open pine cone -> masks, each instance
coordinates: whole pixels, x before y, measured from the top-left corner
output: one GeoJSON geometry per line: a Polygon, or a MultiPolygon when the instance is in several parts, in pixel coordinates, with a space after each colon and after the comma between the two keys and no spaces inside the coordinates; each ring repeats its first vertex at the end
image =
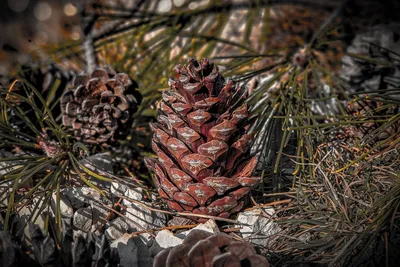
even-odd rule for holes
{"type": "Polygon", "coordinates": [[[176,79],[170,79],[171,90],[163,92],[161,108],[162,114],[158,116],[158,123],[150,124],[154,133],[153,140],[153,149],[158,156],[158,160],[151,158],[145,159],[146,164],[155,174],[159,194],[167,203],[170,208],[177,211],[184,211],[207,215],[227,217],[243,208],[245,197],[253,186],[260,181],[260,177],[251,177],[258,158],[249,156],[249,148],[254,135],[248,133],[251,121],[249,117],[247,105],[243,103],[245,99],[245,88],[236,86],[234,81],[226,81],[218,72],[217,67],[206,59],[199,61],[190,60],[186,66],[177,65],[176,70],[178,74],[176,79]]]}
{"type": "Polygon", "coordinates": [[[250,243],[243,241],[236,241],[226,234],[221,233],[217,234],[213,234],[202,230],[195,229],[190,232],[181,245],[167,248],[160,252],[154,259],[153,267],[175,267],[179,266],[196,267],[239,267],[243,266],[254,267],[269,267],[269,262],[265,257],[258,255],[255,249],[250,243]]]}
{"type": "Polygon", "coordinates": [[[124,138],[128,132],[132,121],[132,116],[137,109],[142,97],[136,89],[138,85],[128,77],[126,73],[117,73],[108,67],[95,69],[90,75],[83,74],[76,77],[73,82],[73,90],[65,92],[61,100],[61,107],[63,115],[63,123],[69,130],[73,131],[76,138],[86,143],[110,143],[115,141],[120,138],[124,138]]]}

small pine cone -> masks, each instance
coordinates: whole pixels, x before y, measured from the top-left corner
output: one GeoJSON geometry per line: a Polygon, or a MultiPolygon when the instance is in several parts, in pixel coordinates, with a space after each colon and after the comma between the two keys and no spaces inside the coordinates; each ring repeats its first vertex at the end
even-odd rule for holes
{"type": "Polygon", "coordinates": [[[146,164],[155,174],[155,180],[159,193],[171,209],[181,212],[183,211],[206,215],[227,217],[241,210],[245,203],[245,199],[252,186],[260,182],[260,177],[252,177],[258,158],[250,156],[249,149],[254,135],[247,133],[252,121],[249,117],[248,108],[244,102],[246,94],[245,88],[237,86],[234,81],[226,81],[218,72],[217,67],[206,59],[199,61],[190,60],[186,66],[177,66],[176,70],[178,74],[176,78],[169,81],[171,89],[163,93],[158,123],[150,124],[154,133],[152,146],[159,159],[148,158],[144,160],[146,164]]]}
{"type": "Polygon", "coordinates": [[[133,115],[136,111],[142,99],[140,93],[136,90],[137,84],[129,78],[128,74],[122,73],[117,73],[108,67],[95,69],[90,75],[83,74],[76,77],[73,82],[73,90],[67,91],[63,96],[61,100],[61,108],[63,115],[62,119],[63,123],[69,130],[73,131],[76,138],[86,143],[98,143],[102,144],[115,142],[118,139],[123,138],[128,134],[130,126],[132,123],[133,115]]]}
{"type": "Polygon", "coordinates": [[[169,247],[158,253],[154,260],[154,267],[194,266],[199,267],[239,267],[243,266],[254,267],[266,267],[270,266],[268,261],[264,256],[258,255],[255,249],[250,243],[243,241],[236,241],[228,235],[222,233],[214,234],[201,230],[196,229],[191,231],[182,244],[174,247],[169,247]]]}

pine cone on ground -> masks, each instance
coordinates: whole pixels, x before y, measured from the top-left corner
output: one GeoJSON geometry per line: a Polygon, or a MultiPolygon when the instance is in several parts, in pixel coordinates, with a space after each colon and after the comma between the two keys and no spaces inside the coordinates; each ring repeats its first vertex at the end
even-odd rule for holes
{"type": "Polygon", "coordinates": [[[129,78],[128,74],[122,73],[117,73],[108,67],[95,69],[90,75],[83,74],[76,77],[73,82],[73,90],[65,92],[61,100],[61,108],[63,115],[62,119],[63,123],[69,130],[73,131],[76,138],[86,143],[111,143],[126,136],[132,123],[133,115],[141,101],[141,94],[136,90],[137,84],[129,78]]]}
{"type": "Polygon", "coordinates": [[[236,241],[226,234],[221,233],[217,234],[213,234],[202,230],[195,229],[190,232],[181,245],[167,248],[162,251],[155,257],[153,267],[171,267],[182,266],[205,267],[239,267],[243,266],[254,267],[269,267],[269,262],[265,257],[258,255],[255,249],[250,243],[243,241],[236,241]]]}
{"type": "Polygon", "coordinates": [[[186,66],[176,66],[177,78],[169,80],[171,90],[162,92],[161,113],[158,117],[158,123],[150,124],[154,133],[153,140],[153,148],[159,159],[145,158],[146,165],[155,173],[155,179],[159,194],[167,203],[170,208],[179,212],[184,211],[200,214],[227,217],[241,210],[245,202],[245,198],[252,186],[260,182],[260,177],[251,177],[257,162],[257,157],[250,157],[249,150],[253,137],[248,131],[251,121],[249,117],[247,105],[243,103],[245,99],[245,89],[236,85],[234,81],[226,81],[218,72],[217,67],[206,59],[199,61],[190,60],[186,66]]]}

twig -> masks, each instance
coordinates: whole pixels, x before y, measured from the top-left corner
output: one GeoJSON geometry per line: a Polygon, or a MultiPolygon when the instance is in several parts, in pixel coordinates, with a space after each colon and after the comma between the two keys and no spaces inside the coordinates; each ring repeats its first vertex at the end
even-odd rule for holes
{"type": "Polygon", "coordinates": [[[96,55],[96,52],[94,48],[94,43],[93,39],[91,35],[87,35],[83,44],[84,52],[86,60],[87,67],[87,71],[88,73],[92,73],[98,63],[96,55]]]}
{"type": "Polygon", "coordinates": [[[145,204],[141,202],[124,196],[118,195],[117,196],[117,197],[125,199],[138,205],[152,211],[159,212],[172,215],[175,216],[182,216],[195,217],[211,219],[228,222],[231,223],[235,224],[248,225],[239,222],[235,220],[228,219],[215,216],[206,215],[180,212],[175,212],[158,209],[152,207],[145,204]]]}
{"type": "Polygon", "coordinates": [[[150,231],[154,232],[156,231],[169,230],[182,229],[193,228],[199,225],[197,224],[189,224],[191,225],[174,226],[170,226],[158,228],[151,229],[144,231],[139,231],[130,233],[130,235],[136,235],[140,234],[147,233],[150,231]]]}
{"type": "MultiPolygon", "coordinates": [[[[98,201],[95,201],[99,204],[115,213],[122,217],[123,217],[135,224],[138,228],[143,230],[143,232],[151,232],[152,230],[150,229],[146,229],[135,221],[131,219],[114,209],[110,207],[109,207],[105,204],[98,201]]],[[[148,234],[152,235],[154,238],[154,234],[150,233],[148,234]]]]}
{"type": "MultiPolygon", "coordinates": [[[[267,196],[272,196],[287,195],[298,194],[297,190],[296,192],[289,192],[273,193],[265,194],[264,192],[263,196],[269,197],[267,196]]],[[[305,190],[302,192],[307,193],[314,192],[311,190],[305,190]]]]}
{"type": "Polygon", "coordinates": [[[271,215],[267,214],[264,209],[262,209],[258,203],[254,200],[253,196],[250,196],[250,198],[256,208],[258,208],[261,212],[266,218],[271,218],[271,215]]]}
{"type": "Polygon", "coordinates": [[[264,204],[258,205],[258,207],[252,207],[245,210],[246,211],[255,209],[260,207],[264,207],[277,205],[291,202],[293,200],[289,199],[284,200],[276,201],[264,204]]]}
{"type": "Polygon", "coordinates": [[[94,44],[93,29],[96,22],[98,18],[98,15],[96,14],[89,16],[88,17],[86,13],[84,8],[82,12],[82,25],[84,36],[85,34],[83,45],[84,55],[86,60],[87,68],[86,70],[89,74],[93,72],[98,63],[94,44]]]}

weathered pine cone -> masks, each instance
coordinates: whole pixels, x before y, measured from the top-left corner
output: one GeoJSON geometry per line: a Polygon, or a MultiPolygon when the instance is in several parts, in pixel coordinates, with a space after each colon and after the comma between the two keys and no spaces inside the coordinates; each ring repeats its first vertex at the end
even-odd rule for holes
{"type": "Polygon", "coordinates": [[[190,232],[181,245],[167,248],[160,252],[154,259],[153,267],[211,267],[240,267],[244,266],[251,267],[268,267],[269,263],[266,258],[258,254],[254,248],[250,243],[243,241],[236,241],[226,234],[221,233],[217,234],[213,234],[202,230],[195,229],[190,232]]]}
{"type": "Polygon", "coordinates": [[[103,68],[97,68],[89,75],[84,74],[76,77],[73,82],[73,90],[67,91],[63,96],[61,100],[61,108],[63,115],[62,122],[69,130],[73,131],[76,138],[86,143],[100,143],[98,144],[111,143],[125,137],[129,130],[132,123],[133,114],[137,110],[142,98],[139,92],[136,90],[137,84],[129,78],[128,74],[122,73],[117,73],[107,66],[103,68]]]}
{"type": "Polygon", "coordinates": [[[172,210],[185,211],[199,214],[226,217],[241,210],[245,201],[245,197],[254,185],[260,181],[260,177],[253,177],[252,174],[258,159],[249,155],[249,148],[254,135],[247,133],[251,122],[247,106],[244,102],[246,93],[244,88],[237,86],[234,81],[226,81],[218,72],[217,67],[206,59],[199,61],[190,60],[186,66],[177,65],[176,70],[178,74],[176,78],[169,81],[172,90],[163,92],[161,107],[161,113],[158,117],[158,123],[150,124],[154,133],[153,140],[153,148],[159,159],[149,158],[145,159],[146,164],[155,174],[158,192],[172,210]]]}

